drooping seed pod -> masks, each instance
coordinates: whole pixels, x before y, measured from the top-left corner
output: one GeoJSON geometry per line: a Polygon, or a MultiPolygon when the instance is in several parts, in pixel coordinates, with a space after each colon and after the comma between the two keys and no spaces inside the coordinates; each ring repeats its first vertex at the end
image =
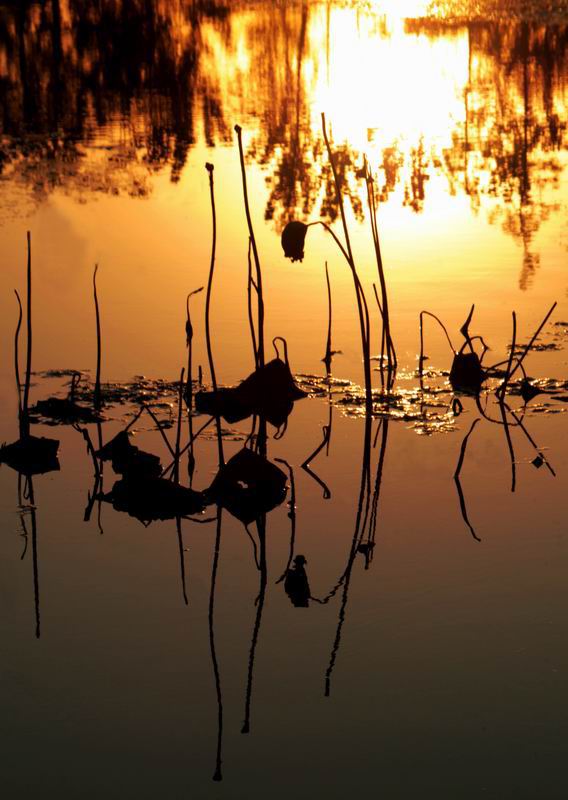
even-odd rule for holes
{"type": "Polygon", "coordinates": [[[281,241],[285,257],[290,258],[292,262],[297,261],[303,261],[304,253],[304,244],[308,226],[301,222],[295,221],[291,221],[285,227],[282,233],[281,241]]]}

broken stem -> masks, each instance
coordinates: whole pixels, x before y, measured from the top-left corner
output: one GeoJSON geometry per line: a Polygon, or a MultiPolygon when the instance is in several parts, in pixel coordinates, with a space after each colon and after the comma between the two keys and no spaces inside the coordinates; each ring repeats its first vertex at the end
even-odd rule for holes
{"type": "Polygon", "coordinates": [[[461,443],[460,453],[454,475],[454,479],[458,495],[462,517],[469,529],[473,538],[477,541],[481,541],[479,537],[476,534],[474,529],[469,520],[464,494],[461,486],[460,475],[465,456],[468,440],[480,418],[476,418],[473,422],[468,432],[461,443]]]}

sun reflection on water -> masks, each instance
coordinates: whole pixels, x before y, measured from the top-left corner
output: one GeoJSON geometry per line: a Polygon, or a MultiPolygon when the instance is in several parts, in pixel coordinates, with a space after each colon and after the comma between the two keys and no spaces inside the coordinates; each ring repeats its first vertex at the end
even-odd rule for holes
{"type": "MultiPolygon", "coordinates": [[[[502,287],[535,288],[537,272],[553,271],[555,297],[564,294],[563,261],[566,236],[566,25],[543,16],[527,22],[510,13],[499,18],[424,16],[425,3],[284,3],[160,2],[149,4],[91,3],[89,15],[81,15],[76,0],[61,0],[60,43],[50,5],[29,4],[21,17],[10,6],[0,9],[0,91],[3,103],[0,121],[0,215],[9,230],[18,216],[44,213],[62,219],[61,231],[76,230],[97,241],[100,222],[89,203],[104,196],[97,208],[105,230],[105,256],[125,264],[124,285],[138,286],[126,273],[138,269],[139,253],[121,240],[118,229],[137,228],[148,262],[170,260],[175,266],[175,285],[181,285],[187,246],[198,264],[206,250],[207,199],[200,171],[205,160],[214,161],[220,178],[219,207],[231,269],[246,248],[242,216],[233,211],[241,186],[235,182],[234,123],[242,124],[258,234],[268,258],[277,259],[278,236],[289,219],[339,221],[331,174],[321,135],[321,111],[326,113],[355,243],[360,250],[363,274],[370,276],[366,203],[358,172],[365,153],[375,176],[381,226],[399,314],[414,313],[427,285],[458,281],[462,291],[443,311],[462,315],[475,280],[478,292],[499,274],[502,287]],[[187,209],[196,228],[188,233],[187,209]],[[12,58],[22,45],[26,59],[12,58]]],[[[298,270],[277,286],[289,299],[305,277],[311,292],[319,292],[317,279],[298,270]]],[[[313,233],[313,260],[320,266],[330,253],[327,241],[313,233]]],[[[349,314],[347,301],[338,308],[338,320],[349,314]]],[[[61,233],[60,253],[70,249],[61,233]]],[[[447,1],[436,8],[466,6],[447,1]]],[[[233,288],[221,300],[229,304],[233,288]]],[[[9,242],[16,259],[14,236],[9,242]]]]}

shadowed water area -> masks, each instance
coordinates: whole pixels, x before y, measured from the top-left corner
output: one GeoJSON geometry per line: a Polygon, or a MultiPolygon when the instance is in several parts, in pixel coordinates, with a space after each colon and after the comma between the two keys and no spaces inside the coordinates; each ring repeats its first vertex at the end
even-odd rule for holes
{"type": "Polygon", "coordinates": [[[0,4],[0,675],[2,787],[9,798],[328,798],[556,800],[567,797],[566,646],[568,333],[568,6],[563,1],[205,2],[195,0],[47,0],[0,4]]]}

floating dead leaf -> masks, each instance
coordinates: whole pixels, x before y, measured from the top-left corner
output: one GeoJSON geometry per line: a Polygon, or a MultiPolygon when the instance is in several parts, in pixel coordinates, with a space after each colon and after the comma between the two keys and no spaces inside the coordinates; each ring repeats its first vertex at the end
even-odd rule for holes
{"type": "Polygon", "coordinates": [[[11,444],[5,444],[0,447],[0,464],[4,463],[21,474],[29,476],[60,470],[60,465],[57,457],[60,441],[44,437],[26,436],[11,444]]]}

